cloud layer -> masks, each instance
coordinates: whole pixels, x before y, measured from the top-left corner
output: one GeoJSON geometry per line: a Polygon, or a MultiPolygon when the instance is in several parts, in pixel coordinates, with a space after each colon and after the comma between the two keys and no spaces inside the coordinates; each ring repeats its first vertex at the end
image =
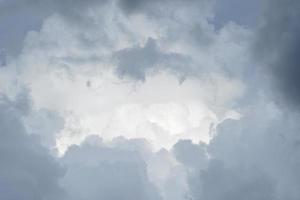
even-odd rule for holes
{"type": "Polygon", "coordinates": [[[60,1],[36,0],[16,1],[1,0],[0,5],[0,70],[0,199],[79,200],[88,199],[185,200],[189,199],[224,200],[299,200],[300,194],[299,108],[298,54],[299,28],[297,22],[300,4],[296,0],[254,1],[242,5],[236,0],[221,1],[217,0],[156,0],[152,1],[136,0],[90,0],[86,1],[72,0],[60,1]],[[13,28],[8,28],[12,24],[21,24],[13,28]]]}

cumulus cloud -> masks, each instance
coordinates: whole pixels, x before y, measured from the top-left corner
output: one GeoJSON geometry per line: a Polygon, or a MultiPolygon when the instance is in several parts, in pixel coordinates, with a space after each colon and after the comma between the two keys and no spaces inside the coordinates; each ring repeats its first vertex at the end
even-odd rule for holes
{"type": "Polygon", "coordinates": [[[59,185],[59,178],[63,176],[64,172],[63,168],[58,163],[50,154],[48,150],[39,144],[38,140],[27,133],[22,121],[22,117],[27,113],[30,106],[25,96],[20,96],[16,101],[12,101],[1,95],[0,106],[0,150],[1,165],[0,170],[0,185],[1,199],[31,199],[35,200],[42,199],[48,200],[53,199],[62,199],[64,195],[63,189],[59,185]]]}
{"type": "Polygon", "coordinates": [[[50,110],[44,109],[31,109],[31,112],[23,119],[24,125],[26,128],[27,132],[40,138],[42,144],[47,147],[51,149],[53,149],[56,145],[56,138],[58,133],[64,128],[65,124],[64,118],[56,112],[50,110]]]}
{"type": "Polygon", "coordinates": [[[298,106],[297,63],[298,27],[296,20],[299,14],[297,1],[266,1],[265,15],[259,17],[261,6],[256,0],[243,5],[235,0],[218,1],[206,0],[156,0],[152,1],[136,0],[93,0],[83,1],[77,0],[55,1],[39,0],[13,1],[0,1],[0,22],[6,22],[0,29],[0,97],[0,155],[1,160],[0,174],[0,199],[76,199],[149,199],[179,200],[194,199],[219,200],[272,200],[298,200],[300,195],[299,169],[299,114],[297,109],[293,111],[285,109],[283,105],[298,106]],[[24,26],[16,26],[15,31],[7,26],[24,19],[24,26]],[[283,98],[285,104],[280,104],[274,93],[283,98]],[[259,18],[263,24],[256,23],[259,18]]]}
{"type": "Polygon", "coordinates": [[[187,141],[180,141],[174,147],[174,152],[177,159],[185,166],[187,173],[187,181],[189,185],[189,196],[193,199],[281,199],[295,199],[299,198],[299,189],[300,185],[298,179],[299,154],[298,141],[299,141],[298,126],[299,114],[288,113],[275,105],[272,101],[263,102],[259,105],[255,104],[244,110],[244,116],[239,120],[226,120],[217,126],[217,134],[211,141],[209,145],[197,144],[193,144],[187,141]]]}
{"type": "Polygon", "coordinates": [[[117,199],[149,199],[147,200],[161,199],[160,195],[154,185],[148,179],[146,164],[139,153],[138,148],[135,149],[134,146],[144,146],[143,142],[135,141],[122,141],[124,140],[114,142],[110,145],[103,144],[100,138],[94,137],[87,139],[84,143],[79,146],[71,146],[62,159],[62,162],[67,166],[68,170],[62,181],[62,185],[70,195],[70,199],[117,199]],[[142,143],[136,145],[135,143],[142,143]]]}
{"type": "MultiPolygon", "coordinates": [[[[191,1],[186,5],[180,0],[173,5],[168,1],[153,3],[153,11],[162,4],[163,8],[180,6],[184,8],[178,16],[174,14],[174,10],[170,9],[165,12],[158,12],[158,17],[153,18],[151,13],[144,12],[127,15],[121,12],[120,3],[112,2],[105,2],[98,4],[86,4],[80,17],[93,23],[93,26],[86,27],[80,23],[70,22],[59,10],[53,15],[45,19],[40,30],[29,32],[24,42],[22,54],[16,59],[11,61],[3,71],[1,81],[1,90],[8,95],[17,91],[20,86],[24,85],[30,89],[33,101],[38,108],[52,110],[65,119],[66,125],[57,140],[58,146],[66,148],[69,144],[82,142],[87,135],[93,134],[113,136],[124,135],[128,137],[140,137],[155,138],[156,144],[168,144],[169,149],[174,142],[169,135],[177,135],[175,142],[179,138],[197,140],[209,139],[209,126],[218,122],[223,119],[227,112],[234,109],[234,101],[241,97],[245,89],[243,80],[245,71],[243,67],[248,61],[247,47],[251,32],[233,23],[229,24],[217,32],[208,21],[210,6],[209,1],[191,1]],[[128,128],[129,124],[126,115],[122,114],[122,119],[118,119],[122,109],[132,104],[141,112],[141,116],[145,116],[146,120],[134,119],[136,125],[128,128]],[[151,109],[158,114],[151,116],[147,113],[148,108],[158,108],[151,109]],[[178,121],[180,115],[188,116],[184,123],[178,121]],[[135,80],[148,80],[141,86],[135,80]],[[170,105],[174,105],[175,111],[169,113],[170,105]],[[190,106],[197,100],[201,106],[190,106]],[[160,134],[167,136],[165,141],[159,138],[160,134]],[[174,81],[173,75],[179,78],[179,83],[174,81]],[[160,75],[167,74],[167,78],[160,75]],[[201,130],[201,134],[196,133],[201,130]]],[[[75,3],[74,8],[75,14],[80,6],[75,3]]]]}

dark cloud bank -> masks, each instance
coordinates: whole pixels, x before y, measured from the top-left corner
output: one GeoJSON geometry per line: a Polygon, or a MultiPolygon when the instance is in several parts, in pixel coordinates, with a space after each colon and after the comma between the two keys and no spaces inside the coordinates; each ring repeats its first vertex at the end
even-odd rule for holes
{"type": "MultiPolygon", "coordinates": [[[[277,95],[268,97],[262,97],[243,107],[243,117],[239,120],[226,120],[217,127],[217,134],[209,145],[203,144],[193,144],[189,141],[179,141],[169,153],[175,156],[186,172],[188,189],[184,195],[175,198],[181,199],[230,200],[298,200],[300,196],[300,126],[299,122],[300,118],[298,108],[300,104],[299,53],[299,31],[300,3],[296,0],[276,0],[267,2],[263,22],[257,31],[254,48],[256,57],[272,82],[271,93],[277,95]],[[297,107],[296,111],[292,112],[281,108],[282,105],[297,107]],[[283,99],[280,105],[268,100],[278,97],[283,99]]],[[[41,145],[40,140],[27,131],[23,123],[23,118],[31,112],[30,100],[25,95],[11,101],[3,95],[0,100],[0,200],[17,200],[22,199],[29,200],[90,199],[102,199],[113,200],[122,199],[139,200],[143,199],[152,200],[164,199],[161,192],[150,180],[147,170],[147,158],[159,156],[159,153],[153,153],[147,150],[143,141],[117,139],[109,145],[103,143],[100,138],[88,138],[82,145],[70,147],[62,158],[58,158],[50,153],[48,149],[41,145]]],[[[116,53],[116,59],[121,67],[116,70],[119,76],[129,75],[136,78],[145,79],[147,70],[161,61],[166,62],[173,59],[171,55],[161,54],[154,41],[149,39],[145,46],[122,50],[116,53]],[[142,62],[145,69],[140,68],[142,62]],[[138,64],[131,62],[139,60],[138,64]]],[[[10,2],[2,1],[1,11],[21,9],[25,6],[42,6],[50,4],[58,10],[69,10],[65,13],[72,21],[79,10],[84,9],[86,5],[94,5],[99,1],[63,1],[63,3],[42,1],[14,1],[10,2]]],[[[136,12],[144,12],[161,1],[127,1],[120,1],[120,5],[127,15],[136,12]]],[[[177,193],[171,189],[170,193],[177,193]]]]}
{"type": "Polygon", "coordinates": [[[268,66],[268,72],[272,74],[275,88],[279,89],[282,97],[291,105],[298,106],[300,102],[300,97],[299,66],[300,28],[298,21],[300,14],[299,10],[300,6],[300,2],[295,0],[285,1],[276,0],[274,1],[269,1],[266,5],[266,13],[265,11],[262,25],[258,32],[255,50],[258,58],[264,60],[268,66]]]}

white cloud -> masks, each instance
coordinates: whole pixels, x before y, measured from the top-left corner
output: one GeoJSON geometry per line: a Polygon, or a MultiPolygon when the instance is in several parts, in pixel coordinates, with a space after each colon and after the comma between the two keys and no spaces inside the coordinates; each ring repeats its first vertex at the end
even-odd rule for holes
{"type": "MultiPolygon", "coordinates": [[[[41,29],[29,32],[26,37],[20,55],[13,57],[4,56],[5,63],[0,69],[0,92],[8,98],[0,106],[0,125],[4,127],[0,136],[0,151],[6,165],[0,167],[0,191],[9,190],[6,197],[20,199],[20,195],[33,199],[61,199],[62,191],[67,199],[163,199],[168,200],[201,199],[213,200],[226,199],[264,200],[299,199],[299,182],[298,173],[299,159],[298,114],[282,109],[269,96],[268,86],[251,55],[254,32],[232,21],[216,28],[212,21],[215,15],[212,1],[206,0],[145,1],[127,0],[103,1],[89,0],[87,4],[80,1],[51,1],[40,0],[39,12],[43,11],[41,29]],[[65,175],[61,174],[61,170],[54,159],[40,143],[31,140],[40,136],[41,143],[48,148],[57,148],[60,155],[54,158],[65,167],[65,175]],[[17,101],[25,87],[31,101],[17,101]],[[40,171],[46,166],[47,174],[40,171]],[[26,161],[19,155],[25,155],[26,161]]],[[[26,5],[14,1],[11,10],[26,5]]]]}

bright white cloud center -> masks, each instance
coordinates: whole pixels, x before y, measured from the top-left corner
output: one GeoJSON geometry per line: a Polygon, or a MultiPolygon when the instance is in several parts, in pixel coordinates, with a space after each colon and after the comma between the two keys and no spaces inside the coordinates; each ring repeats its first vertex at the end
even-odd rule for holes
{"type": "Polygon", "coordinates": [[[99,75],[92,77],[81,74],[77,74],[71,78],[67,77],[64,73],[56,73],[41,75],[35,80],[35,84],[31,86],[33,100],[38,108],[44,108],[56,111],[65,118],[65,125],[56,138],[58,151],[62,154],[71,144],[80,144],[88,135],[98,135],[105,140],[109,140],[121,136],[129,139],[134,138],[141,138],[146,139],[153,145],[154,151],[164,147],[168,149],[180,139],[190,139],[197,144],[200,141],[208,143],[211,137],[210,132],[220,120],[225,117],[238,117],[233,114],[227,116],[219,113],[225,113],[226,110],[218,109],[218,107],[222,107],[229,100],[240,94],[242,89],[238,82],[227,80],[217,76],[211,77],[209,81],[205,80],[193,79],[184,82],[180,84],[177,78],[171,75],[165,74],[158,74],[149,78],[145,83],[134,83],[121,80],[112,73],[107,71],[99,75]],[[222,85],[222,90],[217,89],[222,85]]]}

